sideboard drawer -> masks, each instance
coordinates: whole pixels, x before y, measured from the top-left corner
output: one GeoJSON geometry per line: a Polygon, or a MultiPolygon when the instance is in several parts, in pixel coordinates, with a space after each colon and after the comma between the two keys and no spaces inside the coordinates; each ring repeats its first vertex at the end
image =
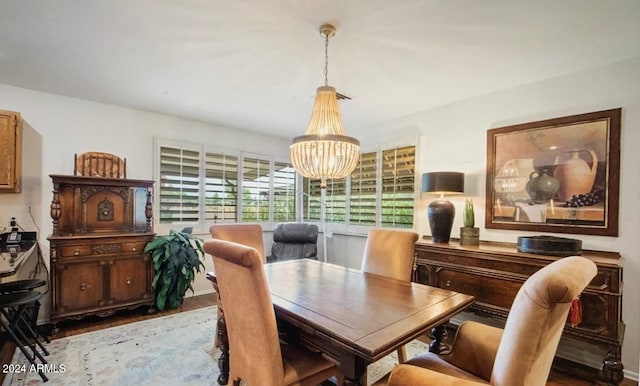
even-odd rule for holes
{"type": "Polygon", "coordinates": [[[512,304],[516,294],[526,279],[522,277],[518,278],[502,278],[494,276],[487,276],[474,272],[465,272],[448,268],[442,268],[437,271],[436,277],[435,286],[446,289],[471,295],[473,295],[478,303],[485,303],[494,306],[509,309],[512,304]]]}
{"type": "Polygon", "coordinates": [[[130,242],[128,242],[122,243],[122,253],[139,253],[143,252],[147,242],[145,239],[144,241],[130,242]]]}
{"type": "Polygon", "coordinates": [[[65,245],[60,247],[60,257],[87,256],[93,254],[91,245],[65,245]]]}

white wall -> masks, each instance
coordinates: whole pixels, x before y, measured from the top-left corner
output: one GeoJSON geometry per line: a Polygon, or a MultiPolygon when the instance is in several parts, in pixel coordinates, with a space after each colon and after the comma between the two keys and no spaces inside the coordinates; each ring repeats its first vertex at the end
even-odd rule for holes
{"type": "MultiPolygon", "coordinates": [[[[461,214],[465,198],[471,196],[475,202],[477,225],[481,227],[481,240],[516,242],[517,236],[534,233],[488,229],[484,228],[484,205],[486,169],[486,130],[493,128],[576,114],[622,107],[621,169],[619,207],[619,237],[568,235],[583,240],[583,249],[591,249],[621,252],[624,271],[623,320],[626,324],[626,334],[623,346],[623,359],[628,376],[637,379],[640,344],[640,256],[637,245],[640,228],[640,58],[634,58],[619,63],[508,90],[432,109],[361,130],[351,134],[359,138],[367,136],[369,141],[384,141],[392,133],[398,133],[418,127],[421,133],[417,176],[429,171],[448,170],[462,171],[466,174],[465,197],[448,199],[456,205],[456,212],[461,214]]],[[[426,215],[426,207],[432,198],[422,196],[417,204],[416,215],[416,229],[421,235],[430,233],[426,215]]],[[[451,236],[457,237],[462,223],[461,215],[456,217],[451,236]]],[[[600,354],[591,359],[586,359],[582,362],[599,368],[600,354]]],[[[340,261],[347,261],[348,257],[358,252],[347,248],[349,255],[337,256],[340,261]]],[[[580,357],[584,353],[573,353],[580,357]]]]}
{"type": "MultiPolygon", "coordinates": [[[[26,230],[38,230],[45,261],[49,264],[49,245],[46,238],[52,231],[49,209],[52,187],[49,174],[73,174],[74,154],[89,151],[99,151],[111,153],[127,159],[127,177],[139,179],[154,179],[154,137],[181,140],[213,145],[218,148],[240,150],[254,153],[289,158],[288,141],[235,129],[225,128],[164,115],[33,91],[0,84],[0,109],[21,112],[23,119],[24,140],[23,147],[23,192],[19,194],[0,194],[0,228],[8,226],[10,217],[15,216],[19,224],[26,230]],[[30,208],[34,221],[29,214],[30,208]]],[[[203,293],[211,290],[211,285],[205,280],[204,273],[195,279],[193,286],[196,293],[203,293]]],[[[50,303],[47,298],[41,316],[49,314],[50,303]]],[[[208,257],[205,261],[208,270],[212,267],[212,263],[208,257]]],[[[205,239],[209,235],[199,235],[205,239]]]]}

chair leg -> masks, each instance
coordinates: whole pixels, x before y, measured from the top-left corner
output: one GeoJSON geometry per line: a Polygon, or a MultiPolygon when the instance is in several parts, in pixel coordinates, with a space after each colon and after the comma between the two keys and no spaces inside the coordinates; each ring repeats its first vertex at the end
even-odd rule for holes
{"type": "MultiPolygon", "coordinates": [[[[0,309],[1,313],[7,318],[7,324],[1,316],[0,318],[0,324],[16,345],[31,364],[37,367],[36,357],[41,360],[41,363],[46,364],[47,362],[39,353],[35,347],[27,342],[24,332],[8,318],[8,314],[4,309],[0,309]],[[22,341],[15,332],[18,332],[25,340],[25,342],[22,341]],[[32,352],[32,355],[26,350],[25,346],[30,348],[32,352]]],[[[49,380],[48,379],[41,370],[37,371],[44,383],[49,380]]],[[[21,313],[25,310],[23,306],[17,312],[21,313]]]]}
{"type": "Polygon", "coordinates": [[[17,324],[21,322],[23,326],[27,329],[29,334],[33,339],[35,343],[39,346],[45,356],[48,356],[49,354],[48,350],[47,350],[38,338],[39,337],[39,333],[37,331],[37,327],[35,327],[35,332],[32,326],[32,321],[28,320],[29,319],[25,317],[24,311],[20,316],[18,322],[17,320],[17,324]]]}
{"type": "Polygon", "coordinates": [[[406,362],[407,360],[407,355],[405,346],[401,346],[403,347],[398,348],[397,353],[398,358],[398,362],[401,364],[406,362]]]}

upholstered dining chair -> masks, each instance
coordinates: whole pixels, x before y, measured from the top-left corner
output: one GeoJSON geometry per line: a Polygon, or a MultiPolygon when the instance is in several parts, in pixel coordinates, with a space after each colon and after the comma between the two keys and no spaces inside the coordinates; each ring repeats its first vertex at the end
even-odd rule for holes
{"type": "Polygon", "coordinates": [[[242,379],[248,385],[280,386],[287,385],[316,385],[334,376],[342,380],[337,366],[319,353],[312,352],[302,347],[280,342],[276,324],[276,319],[269,288],[264,271],[263,259],[255,248],[223,240],[212,239],[204,242],[203,249],[213,257],[218,287],[225,304],[225,314],[229,344],[229,379],[237,386],[242,379]]]}
{"type": "MultiPolygon", "coordinates": [[[[414,261],[414,245],[419,237],[417,233],[409,231],[374,228],[369,231],[366,243],[361,269],[361,271],[404,281],[410,282],[411,278],[414,261]]],[[[404,346],[397,350],[399,364],[406,361],[406,351],[404,346]]],[[[361,381],[365,386],[367,383],[367,376],[366,372],[361,381]]]]}
{"type": "MultiPolygon", "coordinates": [[[[263,262],[266,261],[263,238],[262,227],[258,224],[240,224],[235,223],[231,224],[215,224],[210,226],[209,230],[212,238],[234,242],[251,247],[257,250],[263,262]]],[[[218,295],[218,306],[217,310],[219,323],[224,313],[224,306],[222,302],[222,298],[216,284],[212,283],[214,289],[218,295]]],[[[220,334],[216,334],[214,343],[215,347],[221,347],[223,338],[220,334]]],[[[221,329],[220,323],[218,325],[218,330],[221,329]]]]}
{"type": "Polygon", "coordinates": [[[260,224],[213,224],[209,229],[211,236],[216,239],[230,241],[245,245],[256,249],[258,252],[263,262],[266,261],[265,256],[265,252],[262,228],[260,224]]]}
{"type": "Polygon", "coordinates": [[[421,354],[392,370],[388,386],[439,385],[443,386],[460,385],[527,386],[545,386],[555,353],[573,300],[577,298],[597,272],[596,265],[588,259],[576,255],[558,260],[544,267],[528,278],[516,295],[503,330],[472,321],[463,322],[458,330],[451,351],[440,356],[430,353],[421,354]]]}

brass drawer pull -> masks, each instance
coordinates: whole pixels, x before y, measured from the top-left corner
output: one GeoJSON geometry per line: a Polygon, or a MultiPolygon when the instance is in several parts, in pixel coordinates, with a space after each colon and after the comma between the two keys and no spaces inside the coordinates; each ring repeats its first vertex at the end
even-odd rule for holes
{"type": "Polygon", "coordinates": [[[136,252],[137,250],[136,246],[135,248],[134,246],[132,249],[133,252],[136,252]]]}
{"type": "Polygon", "coordinates": [[[74,256],[76,256],[80,255],[80,251],[77,249],[75,249],[73,253],[74,256]]]}
{"type": "Polygon", "coordinates": [[[132,281],[131,282],[131,278],[127,278],[126,283],[128,285],[130,285],[132,281]]]}
{"type": "Polygon", "coordinates": [[[85,291],[87,287],[88,286],[84,283],[83,282],[80,286],[80,291],[85,291]]]}
{"type": "Polygon", "coordinates": [[[445,286],[447,287],[451,287],[451,281],[449,280],[447,280],[445,286]]]}

